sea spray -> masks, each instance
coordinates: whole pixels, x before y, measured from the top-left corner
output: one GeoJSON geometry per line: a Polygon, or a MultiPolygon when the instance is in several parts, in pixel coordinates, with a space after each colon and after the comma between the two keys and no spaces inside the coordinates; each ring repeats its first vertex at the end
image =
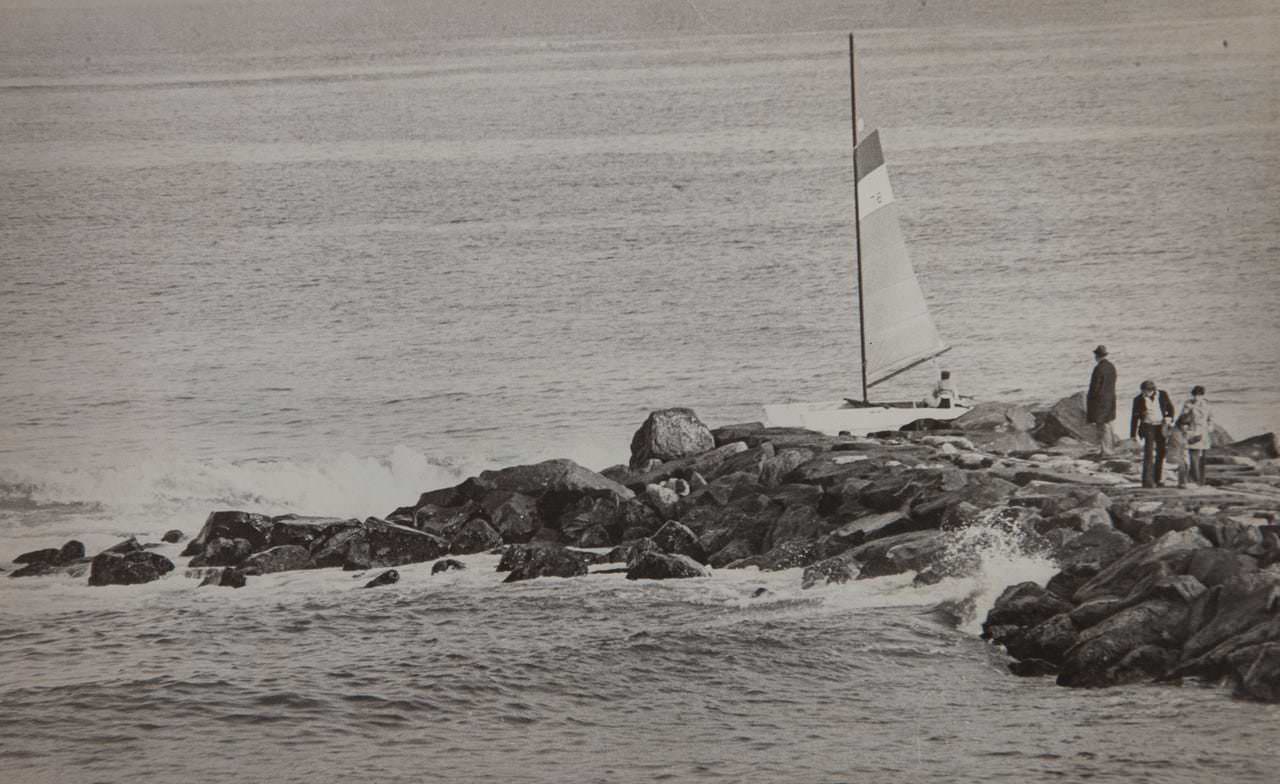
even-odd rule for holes
{"type": "Polygon", "coordinates": [[[1049,551],[1047,542],[1002,509],[985,510],[972,524],[944,532],[944,553],[938,564],[938,572],[946,576],[944,583],[961,630],[975,634],[981,633],[981,622],[1005,587],[1026,581],[1045,583],[1057,570],[1057,565],[1049,551]]]}

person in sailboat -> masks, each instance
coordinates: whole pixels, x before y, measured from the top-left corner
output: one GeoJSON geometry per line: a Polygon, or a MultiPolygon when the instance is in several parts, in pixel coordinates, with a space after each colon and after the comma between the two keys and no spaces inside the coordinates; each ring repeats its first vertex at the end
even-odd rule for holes
{"type": "Polygon", "coordinates": [[[1142,472],[1142,483],[1145,488],[1162,486],[1163,465],[1166,457],[1166,431],[1173,421],[1174,408],[1171,400],[1166,392],[1158,389],[1154,381],[1145,379],[1140,386],[1140,394],[1133,399],[1131,418],[1130,438],[1140,437],[1143,443],[1142,450],[1143,467],[1142,472]]]}
{"type": "Polygon", "coordinates": [[[955,383],[951,378],[950,370],[942,370],[928,401],[932,408],[950,408],[954,405],[958,405],[960,401],[960,394],[955,383]]]}
{"type": "Polygon", "coordinates": [[[1105,458],[1110,455],[1113,445],[1114,435],[1112,424],[1116,417],[1116,368],[1107,358],[1108,352],[1105,345],[1098,345],[1094,350],[1095,364],[1091,377],[1086,398],[1086,420],[1097,428],[1099,443],[1099,458],[1105,458]]]}

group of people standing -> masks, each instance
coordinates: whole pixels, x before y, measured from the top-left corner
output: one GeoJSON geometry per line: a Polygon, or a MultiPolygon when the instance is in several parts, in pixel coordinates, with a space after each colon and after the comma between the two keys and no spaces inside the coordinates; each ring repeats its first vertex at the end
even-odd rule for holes
{"type": "MultiPolygon", "coordinates": [[[[1143,380],[1139,393],[1133,400],[1130,427],[1130,438],[1140,438],[1142,442],[1142,487],[1163,487],[1163,469],[1166,459],[1175,461],[1177,467],[1178,487],[1186,487],[1188,479],[1201,485],[1205,483],[1204,456],[1211,443],[1212,416],[1203,385],[1194,385],[1176,418],[1174,405],[1167,392],[1158,388],[1153,380],[1143,380]]],[[[1086,420],[1097,427],[1101,457],[1111,455],[1114,435],[1111,424],[1116,418],[1116,369],[1107,357],[1108,351],[1103,344],[1094,349],[1095,364],[1086,398],[1086,420]]]]}

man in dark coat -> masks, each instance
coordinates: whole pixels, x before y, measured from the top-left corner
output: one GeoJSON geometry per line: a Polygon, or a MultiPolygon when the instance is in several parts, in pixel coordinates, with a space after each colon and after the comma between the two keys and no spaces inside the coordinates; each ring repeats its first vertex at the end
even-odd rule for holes
{"type": "Polygon", "coordinates": [[[1095,347],[1094,354],[1096,363],[1092,373],[1086,400],[1086,420],[1097,427],[1099,443],[1099,457],[1106,457],[1110,454],[1113,443],[1112,423],[1116,417],[1116,368],[1107,358],[1107,349],[1103,344],[1095,347]]]}
{"type": "Polygon", "coordinates": [[[1130,439],[1139,434],[1143,441],[1143,469],[1142,476],[1143,486],[1148,488],[1162,485],[1162,472],[1166,451],[1165,428],[1172,424],[1175,411],[1171,400],[1165,391],[1158,390],[1154,381],[1143,380],[1140,394],[1134,398],[1131,419],[1130,439]]]}

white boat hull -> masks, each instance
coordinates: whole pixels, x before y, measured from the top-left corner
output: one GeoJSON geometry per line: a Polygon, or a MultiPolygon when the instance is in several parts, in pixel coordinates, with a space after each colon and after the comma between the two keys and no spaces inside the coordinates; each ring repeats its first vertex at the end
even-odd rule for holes
{"type": "Polygon", "coordinates": [[[829,401],[831,402],[770,404],[764,406],[766,422],[771,427],[798,427],[833,435],[844,433],[860,435],[881,431],[897,430],[908,423],[925,418],[943,421],[956,419],[971,409],[965,406],[954,406],[949,408],[852,405],[845,401],[829,401]]]}

